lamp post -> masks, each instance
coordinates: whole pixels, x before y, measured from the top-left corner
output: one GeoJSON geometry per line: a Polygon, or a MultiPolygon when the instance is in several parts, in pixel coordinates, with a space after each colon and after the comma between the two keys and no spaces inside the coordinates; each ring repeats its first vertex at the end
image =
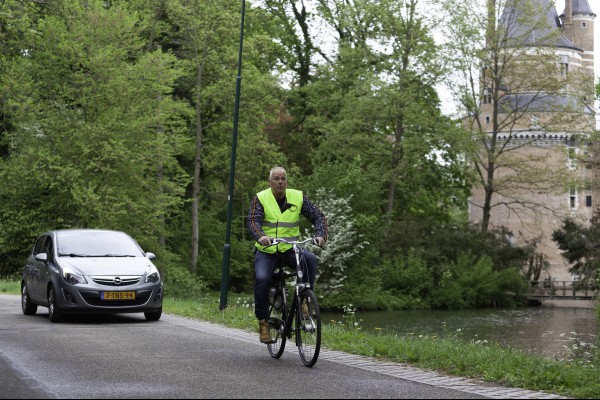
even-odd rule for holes
{"type": "Polygon", "coordinates": [[[237,135],[239,108],[239,103],[241,87],[242,54],[243,42],[243,33],[245,9],[245,0],[242,1],[239,46],[238,65],[238,70],[236,82],[236,89],[234,111],[233,129],[232,136],[232,146],[229,181],[229,189],[227,211],[226,235],[223,254],[221,283],[220,304],[220,310],[223,310],[227,305],[227,295],[229,287],[229,273],[230,253],[231,247],[230,243],[231,231],[232,207],[235,169],[237,141],[237,135]]]}

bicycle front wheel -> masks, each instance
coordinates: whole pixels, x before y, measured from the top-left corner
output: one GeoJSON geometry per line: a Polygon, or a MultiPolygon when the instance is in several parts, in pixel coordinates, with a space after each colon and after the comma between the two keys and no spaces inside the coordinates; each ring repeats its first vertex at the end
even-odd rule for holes
{"type": "Polygon", "coordinates": [[[300,294],[298,308],[298,319],[299,323],[298,336],[297,340],[299,353],[302,361],[305,366],[310,367],[314,366],[319,356],[321,341],[321,319],[320,312],[316,296],[311,289],[306,289],[300,294]]]}
{"type": "Polygon", "coordinates": [[[269,323],[271,336],[273,339],[273,343],[267,344],[268,350],[270,354],[273,358],[280,358],[283,354],[287,338],[286,332],[287,330],[285,325],[287,320],[287,306],[284,291],[278,290],[274,295],[273,300],[269,306],[270,312],[268,321],[269,323]]]}

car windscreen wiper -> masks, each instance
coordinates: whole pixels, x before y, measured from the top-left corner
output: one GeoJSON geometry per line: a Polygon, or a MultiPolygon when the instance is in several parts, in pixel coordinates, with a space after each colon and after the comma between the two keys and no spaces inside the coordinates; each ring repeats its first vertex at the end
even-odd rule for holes
{"type": "Polygon", "coordinates": [[[76,253],[59,253],[58,256],[61,257],[89,257],[88,255],[76,253]]]}
{"type": "Polygon", "coordinates": [[[103,257],[135,257],[134,255],[122,254],[104,254],[103,257]]]}

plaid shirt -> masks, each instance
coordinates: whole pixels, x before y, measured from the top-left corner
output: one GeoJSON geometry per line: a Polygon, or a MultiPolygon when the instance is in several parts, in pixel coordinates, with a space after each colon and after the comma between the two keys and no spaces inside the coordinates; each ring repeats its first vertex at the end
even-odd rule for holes
{"type": "MultiPolygon", "coordinates": [[[[304,195],[300,214],[303,215],[314,225],[315,237],[321,237],[327,240],[328,231],[327,228],[327,219],[320,209],[304,195]]],[[[266,236],[262,228],[262,223],[264,219],[264,208],[257,196],[254,196],[251,202],[247,220],[247,226],[254,239],[257,240],[262,236],[266,236]]]]}

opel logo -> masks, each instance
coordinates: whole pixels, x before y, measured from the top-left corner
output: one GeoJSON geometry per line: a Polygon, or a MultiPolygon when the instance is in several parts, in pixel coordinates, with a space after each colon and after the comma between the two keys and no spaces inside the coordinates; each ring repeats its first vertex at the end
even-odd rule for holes
{"type": "Polygon", "coordinates": [[[122,283],[122,279],[121,278],[117,276],[118,277],[115,277],[113,281],[114,281],[115,285],[120,285],[122,283]]]}

